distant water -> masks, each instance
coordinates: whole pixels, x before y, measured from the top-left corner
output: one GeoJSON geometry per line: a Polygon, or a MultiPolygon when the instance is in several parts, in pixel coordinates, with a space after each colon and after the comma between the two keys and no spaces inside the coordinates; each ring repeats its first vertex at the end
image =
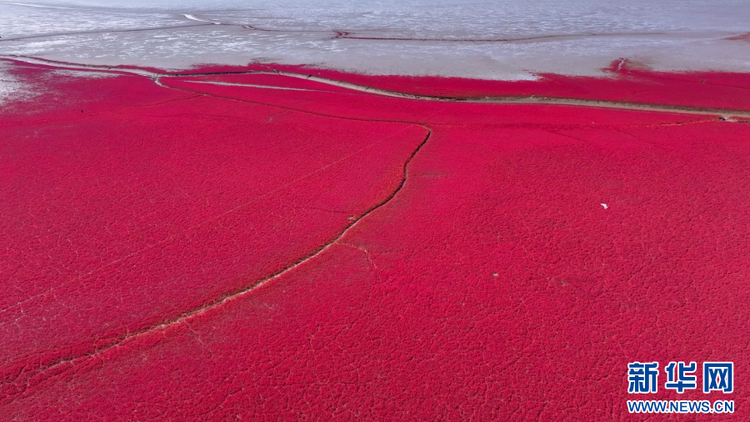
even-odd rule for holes
{"type": "Polygon", "coordinates": [[[69,61],[102,64],[126,64],[183,68],[205,63],[246,64],[250,62],[272,62],[290,64],[306,64],[366,73],[461,76],[494,79],[530,79],[539,71],[579,75],[601,75],[600,69],[622,57],[658,70],[705,70],[750,71],[750,40],[740,37],[750,31],[750,2],[746,0],[621,0],[616,2],[580,0],[510,0],[469,2],[457,0],[377,1],[353,0],[194,0],[149,1],[145,0],[51,0],[26,2],[0,1],[0,54],[30,55],[69,61]]]}

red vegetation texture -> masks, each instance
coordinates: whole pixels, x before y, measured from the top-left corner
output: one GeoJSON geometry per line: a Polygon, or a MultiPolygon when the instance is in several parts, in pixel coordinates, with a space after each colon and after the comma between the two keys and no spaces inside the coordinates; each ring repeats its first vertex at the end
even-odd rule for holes
{"type": "MultiPolygon", "coordinates": [[[[663,420],[677,415],[629,415],[627,399],[735,400],[734,415],[680,415],[691,420],[750,420],[750,328],[750,124],[709,115],[552,105],[510,105],[425,101],[386,97],[278,75],[224,75],[151,78],[122,74],[94,79],[57,72],[53,67],[15,63],[13,73],[40,94],[2,105],[0,126],[0,419],[5,420],[663,420]],[[735,362],[734,392],[703,394],[700,388],[681,395],[663,388],[664,372],[656,395],[628,395],[628,362],[713,361],[735,362]],[[197,83],[214,82],[275,87],[197,83]]],[[[445,96],[531,95],[750,111],[750,76],[733,74],[658,74],[614,63],[611,78],[578,78],[548,75],[534,82],[498,82],[432,78],[378,77],[315,71],[318,76],[396,91],[445,96]]],[[[314,73],[304,68],[276,67],[286,71],[314,73]]]]}

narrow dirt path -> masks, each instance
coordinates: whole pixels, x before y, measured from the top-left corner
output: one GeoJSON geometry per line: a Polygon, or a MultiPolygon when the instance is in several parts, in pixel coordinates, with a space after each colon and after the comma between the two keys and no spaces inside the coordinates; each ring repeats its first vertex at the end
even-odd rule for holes
{"type": "MultiPolygon", "coordinates": [[[[332,240],[324,244],[310,254],[277,272],[242,289],[223,296],[201,307],[184,312],[177,317],[135,332],[130,332],[111,343],[85,354],[64,359],[34,370],[35,375],[41,375],[62,365],[96,357],[107,351],[133,339],[169,328],[188,321],[193,318],[206,312],[240,298],[248,294],[270,282],[290,272],[309,261],[314,259],[335,245],[350,231],[369,215],[391,202],[404,187],[408,179],[408,166],[430,138],[432,130],[426,126],[421,125],[428,133],[419,145],[414,149],[403,165],[403,174],[401,182],[391,194],[379,203],[375,205],[354,220],[332,240]]],[[[29,390],[25,389],[8,400],[8,404],[12,402],[29,390]]],[[[60,374],[54,371],[56,376],[60,374]]]]}

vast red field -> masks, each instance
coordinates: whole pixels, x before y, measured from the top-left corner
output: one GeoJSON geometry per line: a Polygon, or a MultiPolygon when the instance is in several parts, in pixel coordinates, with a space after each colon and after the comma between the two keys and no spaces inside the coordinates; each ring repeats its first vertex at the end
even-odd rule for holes
{"type": "Polygon", "coordinates": [[[1,420],[602,420],[750,420],[749,338],[750,300],[750,76],[741,74],[662,74],[615,63],[606,79],[546,75],[534,82],[498,82],[435,78],[378,77],[286,66],[205,69],[151,79],[110,69],[110,76],[94,78],[59,72],[56,67],[15,62],[12,72],[37,95],[4,103],[0,111],[0,415],[1,420]],[[669,361],[734,362],[734,392],[704,394],[699,387],[680,394],[662,387],[669,361]],[[634,399],[735,400],[732,415],[629,415],[626,401],[634,399]],[[312,80],[242,71],[275,69],[403,93],[451,97],[455,102],[397,98],[312,80]],[[647,395],[628,394],[628,363],[660,361],[659,392],[647,395]],[[572,104],[495,104],[464,99],[529,96],[570,99],[572,104]],[[575,99],[607,101],[610,108],[575,103],[575,99]]]}

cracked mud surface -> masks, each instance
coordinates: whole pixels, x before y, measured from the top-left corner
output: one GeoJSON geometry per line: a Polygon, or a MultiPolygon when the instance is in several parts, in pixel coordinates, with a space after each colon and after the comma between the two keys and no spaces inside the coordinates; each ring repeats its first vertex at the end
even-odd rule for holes
{"type": "MultiPolygon", "coordinates": [[[[747,368],[748,271],[750,124],[719,120],[725,109],[747,114],[745,75],[626,75],[579,95],[572,87],[587,86],[582,78],[545,80],[533,86],[421,79],[375,78],[322,72],[317,80],[263,74],[150,77],[124,74],[116,78],[49,77],[53,67],[16,63],[15,75],[45,92],[31,101],[4,104],[0,129],[2,220],[0,230],[0,334],[0,418],[23,420],[198,419],[409,419],[494,420],[515,419],[627,420],[626,363],[636,360],[728,360],[747,368]],[[329,83],[324,78],[422,96],[516,96],[520,90],[627,105],[617,109],[555,104],[510,104],[401,98],[329,83]],[[630,97],[634,86],[644,91],[639,98],[666,98],[661,109],[640,110],[630,97]],[[680,96],[681,86],[697,86],[695,97],[680,96]]],[[[737,369],[735,395],[740,420],[748,403],[746,371],[737,369]]],[[[703,399],[703,395],[661,393],[658,398],[703,399]]]]}

